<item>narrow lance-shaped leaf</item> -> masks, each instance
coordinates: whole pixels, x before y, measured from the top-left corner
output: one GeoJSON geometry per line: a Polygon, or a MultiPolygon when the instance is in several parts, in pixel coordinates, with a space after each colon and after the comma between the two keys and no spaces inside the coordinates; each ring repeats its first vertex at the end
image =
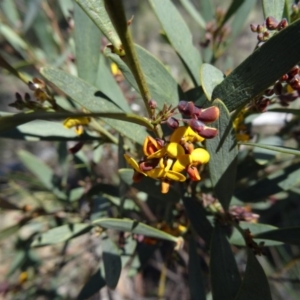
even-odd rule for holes
{"type": "Polygon", "coordinates": [[[180,1],[182,5],[193,19],[194,19],[201,28],[205,29],[206,27],[206,23],[204,19],[200,13],[195,7],[191,1],[189,0],[180,0],[180,1]]]}
{"type": "Polygon", "coordinates": [[[179,238],[173,236],[167,233],[150,226],[147,225],[140,222],[127,219],[105,218],[101,219],[99,219],[92,222],[94,225],[98,225],[101,227],[109,229],[114,229],[120,231],[130,232],[147,236],[166,240],[171,241],[177,243],[179,239],[179,238]]]}
{"type": "Polygon", "coordinates": [[[274,36],[262,46],[259,48],[243,62],[221,83],[214,89],[212,98],[214,99],[218,98],[223,100],[230,112],[245,104],[264,91],[285,73],[289,71],[300,59],[300,39],[294,38],[299,35],[300,27],[300,20],[298,20],[274,36]]]}
{"type": "Polygon", "coordinates": [[[169,41],[184,63],[184,64],[192,78],[195,85],[199,85],[199,72],[202,62],[200,54],[193,44],[192,40],[192,36],[190,31],[182,17],[175,6],[172,1],[150,0],[149,1],[165,33],[169,41]]]}
{"type": "Polygon", "coordinates": [[[291,227],[287,228],[282,228],[269,231],[261,233],[255,235],[255,238],[271,240],[273,240],[295,245],[300,245],[300,238],[299,240],[300,232],[300,227],[291,227]]]}
{"type": "MultiPolygon", "coordinates": [[[[48,67],[42,69],[41,72],[45,77],[84,108],[91,112],[99,111],[100,109],[104,112],[115,113],[122,113],[121,109],[109,101],[103,98],[99,92],[96,87],[90,85],[84,81],[66,73],[60,70],[48,67]]],[[[132,124],[121,122],[123,121],[114,121],[107,119],[104,121],[121,133],[130,138],[141,144],[142,144],[146,136],[146,133],[143,127],[132,124]]]]}
{"type": "Polygon", "coordinates": [[[192,236],[189,240],[189,256],[188,267],[189,285],[191,297],[191,299],[196,300],[205,300],[206,298],[205,290],[203,281],[202,270],[201,257],[199,253],[197,251],[197,244],[193,237],[192,236]]]}
{"type": "Polygon", "coordinates": [[[207,149],[210,154],[209,168],[211,180],[217,197],[221,203],[224,209],[228,209],[235,186],[237,163],[237,156],[238,152],[236,144],[235,134],[229,114],[229,113],[223,102],[219,100],[215,100],[213,104],[220,108],[220,116],[218,120],[211,124],[212,127],[216,127],[220,133],[214,138],[209,140],[207,139],[205,143],[207,149]]]}
{"type": "Polygon", "coordinates": [[[75,224],[72,224],[64,225],[51,229],[35,238],[31,245],[33,247],[43,246],[57,243],[64,242],[70,239],[88,232],[91,228],[91,225],[87,224],[79,223],[75,224]]]}
{"type": "Polygon", "coordinates": [[[209,64],[204,63],[201,67],[200,72],[200,77],[201,85],[206,96],[207,100],[212,100],[212,94],[215,87],[223,81],[225,76],[220,70],[213,66],[209,64]]]}
{"type": "Polygon", "coordinates": [[[266,18],[271,16],[275,18],[276,20],[280,21],[282,18],[284,10],[285,0],[262,0],[262,3],[264,16],[265,20],[266,18]]]}
{"type": "MultiPolygon", "coordinates": [[[[168,104],[177,105],[179,100],[180,87],[170,73],[161,62],[145,49],[138,45],[136,45],[136,49],[141,67],[144,73],[149,89],[151,96],[157,103],[159,108],[162,108],[164,104],[168,104]]],[[[133,75],[128,67],[118,55],[112,53],[107,49],[104,54],[116,63],[121,70],[123,74],[130,84],[138,91],[139,91],[138,87],[133,75]]]]}
{"type": "Polygon", "coordinates": [[[117,286],[120,275],[121,275],[122,265],[121,259],[120,252],[116,244],[106,235],[105,234],[102,238],[101,242],[102,250],[103,250],[102,255],[105,273],[104,277],[107,285],[109,288],[113,289],[117,286]]]}
{"type": "Polygon", "coordinates": [[[211,243],[210,256],[210,278],[212,286],[212,292],[214,300],[225,300],[223,299],[231,300],[235,299],[237,293],[241,284],[241,280],[239,272],[232,251],[225,234],[218,223],[214,229],[211,243]]]}
{"type": "Polygon", "coordinates": [[[252,300],[272,300],[269,286],[267,278],[262,268],[254,254],[253,255],[252,249],[247,249],[248,256],[245,274],[241,287],[239,291],[235,300],[245,300],[243,299],[252,300]]]}
{"type": "Polygon", "coordinates": [[[120,39],[115,30],[111,22],[104,6],[104,1],[102,0],[75,0],[101,31],[112,44],[117,52],[120,54],[124,54],[124,53],[120,39]]]}
{"type": "Polygon", "coordinates": [[[98,69],[100,53],[101,41],[102,34],[97,27],[89,17],[75,1],[74,6],[74,12],[75,30],[74,35],[76,51],[76,61],[78,76],[84,80],[92,85],[95,85],[98,69]]]}

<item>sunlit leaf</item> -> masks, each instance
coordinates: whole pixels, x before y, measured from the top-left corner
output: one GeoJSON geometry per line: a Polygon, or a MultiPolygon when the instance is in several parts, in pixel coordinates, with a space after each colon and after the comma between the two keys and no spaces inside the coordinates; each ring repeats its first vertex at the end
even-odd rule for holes
{"type": "Polygon", "coordinates": [[[204,19],[200,13],[195,7],[191,1],[189,0],[180,0],[180,1],[182,5],[193,19],[194,19],[201,28],[205,29],[206,23],[204,19]]]}
{"type": "Polygon", "coordinates": [[[284,9],[285,1],[279,0],[262,0],[262,3],[264,16],[265,20],[266,18],[271,16],[275,18],[276,20],[280,21],[282,18],[284,9]]]}
{"type": "Polygon", "coordinates": [[[182,17],[179,13],[175,5],[170,1],[153,0],[149,0],[150,3],[165,33],[170,43],[183,61],[185,66],[190,74],[195,85],[199,85],[199,72],[202,62],[200,54],[193,44],[192,40],[192,36],[190,31],[182,17]]]}
{"type": "Polygon", "coordinates": [[[76,224],[71,224],[59,226],[49,230],[47,232],[43,233],[34,239],[31,245],[32,247],[36,247],[54,244],[64,242],[69,240],[73,238],[86,233],[90,231],[91,227],[91,225],[82,223],[78,223],[76,224]]]}
{"type": "Polygon", "coordinates": [[[206,96],[207,100],[212,100],[212,94],[215,87],[223,81],[225,76],[224,75],[220,70],[213,66],[209,64],[204,63],[201,67],[200,72],[200,77],[201,85],[206,96]]]}

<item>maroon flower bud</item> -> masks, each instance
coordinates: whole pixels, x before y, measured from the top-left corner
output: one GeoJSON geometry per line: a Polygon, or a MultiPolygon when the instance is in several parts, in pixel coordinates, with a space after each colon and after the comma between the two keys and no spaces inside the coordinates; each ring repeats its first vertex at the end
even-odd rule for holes
{"type": "Polygon", "coordinates": [[[202,137],[206,139],[210,139],[215,137],[218,133],[218,130],[215,128],[205,126],[204,128],[198,131],[198,134],[202,137]]]}
{"type": "Polygon", "coordinates": [[[285,82],[289,79],[289,75],[287,74],[285,74],[281,76],[280,80],[281,82],[285,82]]]}
{"type": "Polygon", "coordinates": [[[188,120],[185,120],[185,121],[194,131],[198,133],[200,131],[205,127],[205,124],[202,122],[196,119],[192,119],[188,120]]]}
{"type": "Polygon", "coordinates": [[[26,102],[29,102],[31,99],[30,95],[27,93],[26,92],[24,98],[26,102]]]}
{"type": "Polygon", "coordinates": [[[266,21],[266,25],[269,30],[275,30],[277,27],[279,23],[274,17],[271,16],[267,18],[266,21]]]}
{"type": "Polygon", "coordinates": [[[154,99],[150,99],[152,100],[149,100],[148,104],[151,109],[156,109],[157,107],[157,103],[154,99]]]}
{"type": "Polygon", "coordinates": [[[268,96],[269,97],[273,95],[274,93],[274,89],[272,88],[265,90],[264,95],[268,96]]]}
{"type": "Polygon", "coordinates": [[[132,179],[134,183],[137,183],[141,181],[144,176],[143,174],[136,171],[135,170],[132,178],[132,179]]]}
{"type": "Polygon", "coordinates": [[[279,96],[279,99],[286,102],[291,102],[295,100],[299,97],[299,95],[298,91],[294,91],[291,93],[284,94],[279,96]]]}
{"type": "Polygon", "coordinates": [[[267,31],[263,33],[263,40],[268,40],[270,36],[270,33],[267,31]]]}
{"type": "Polygon", "coordinates": [[[219,108],[215,106],[212,106],[206,109],[202,109],[199,115],[197,115],[198,120],[199,120],[205,123],[210,123],[216,121],[219,117],[220,113],[219,108]]]}
{"type": "Polygon", "coordinates": [[[16,97],[16,101],[21,102],[23,101],[22,97],[17,91],[15,95],[16,97]]]}
{"type": "Polygon", "coordinates": [[[262,33],[265,32],[265,28],[266,29],[264,25],[260,25],[260,23],[257,27],[257,31],[258,33],[262,33]]]}
{"type": "Polygon", "coordinates": [[[263,40],[264,42],[264,37],[263,33],[259,33],[257,36],[258,41],[262,42],[263,40]]]}
{"type": "Polygon", "coordinates": [[[286,18],[282,19],[279,23],[277,27],[278,32],[279,31],[287,27],[288,25],[288,23],[286,19],[284,19],[286,18]]]}
{"type": "Polygon", "coordinates": [[[183,114],[188,116],[192,116],[193,115],[195,110],[195,106],[193,102],[190,102],[184,101],[183,100],[179,102],[178,106],[178,110],[183,114]]]}
{"type": "Polygon", "coordinates": [[[254,24],[250,24],[250,28],[252,32],[257,32],[257,28],[258,26],[254,24]]]}
{"type": "Polygon", "coordinates": [[[68,149],[68,150],[71,154],[75,154],[81,150],[84,144],[84,142],[79,142],[77,143],[73,146],[68,149]]]}
{"type": "Polygon", "coordinates": [[[277,82],[274,86],[274,91],[276,95],[281,95],[282,93],[283,88],[281,83],[279,82],[277,82]]]}
{"type": "Polygon", "coordinates": [[[294,77],[294,76],[299,74],[299,69],[300,69],[298,65],[295,65],[288,73],[288,75],[290,79],[294,77]]]}
{"type": "Polygon", "coordinates": [[[298,74],[296,75],[290,80],[289,81],[290,86],[295,90],[300,90],[300,77],[298,74]]]}
{"type": "Polygon", "coordinates": [[[172,129],[175,129],[179,127],[179,122],[176,118],[172,117],[170,117],[166,120],[168,121],[166,122],[168,126],[172,129]]]}
{"type": "Polygon", "coordinates": [[[160,146],[163,147],[164,147],[165,143],[165,141],[164,140],[159,138],[155,138],[155,139],[160,146]]]}

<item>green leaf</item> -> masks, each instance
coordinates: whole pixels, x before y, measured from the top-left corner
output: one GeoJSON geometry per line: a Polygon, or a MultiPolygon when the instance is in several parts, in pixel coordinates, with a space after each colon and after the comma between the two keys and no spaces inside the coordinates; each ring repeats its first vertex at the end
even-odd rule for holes
{"type": "Polygon", "coordinates": [[[166,240],[171,241],[177,243],[179,239],[179,238],[173,236],[167,233],[150,226],[147,225],[140,222],[128,219],[106,218],[101,218],[103,219],[99,219],[92,222],[94,225],[98,225],[101,227],[109,229],[113,229],[119,231],[126,232],[130,232],[134,234],[138,234],[147,236],[166,240]]]}
{"type": "Polygon", "coordinates": [[[264,16],[265,20],[266,18],[271,16],[275,18],[279,22],[282,18],[284,10],[285,1],[281,0],[262,0],[262,3],[264,16]]]}
{"type": "Polygon", "coordinates": [[[82,288],[77,298],[77,300],[85,300],[89,299],[101,289],[106,285],[106,283],[101,273],[101,269],[98,269],[88,280],[82,288]]]}
{"type": "Polygon", "coordinates": [[[93,22],[75,1],[74,8],[74,12],[75,30],[74,34],[76,54],[76,61],[78,76],[79,77],[87,82],[94,86],[97,79],[97,75],[99,62],[101,43],[101,33],[97,27],[93,22]]]}
{"type": "Polygon", "coordinates": [[[239,291],[235,300],[245,300],[243,299],[252,300],[272,300],[268,282],[267,278],[262,268],[257,259],[250,248],[247,250],[248,256],[245,274],[241,287],[239,291]]]}
{"type": "Polygon", "coordinates": [[[210,244],[212,232],[213,228],[211,224],[207,219],[205,210],[202,205],[199,201],[193,198],[184,197],[183,200],[187,216],[192,226],[195,231],[207,244],[208,245],[210,244]]]}
{"type": "MultiPolygon", "coordinates": [[[[41,72],[45,77],[75,101],[88,110],[92,112],[100,110],[104,112],[115,113],[122,113],[121,109],[112,103],[108,101],[101,96],[96,88],[81,80],[60,70],[54,69],[50,67],[42,68],[41,72]]],[[[113,121],[105,118],[105,122],[118,131],[128,137],[132,139],[141,144],[142,144],[144,140],[147,135],[143,127],[132,124],[127,123],[120,121],[113,121]]]]}
{"type": "Polygon", "coordinates": [[[284,228],[276,229],[261,233],[255,234],[255,238],[258,238],[264,240],[264,239],[281,242],[294,245],[300,245],[300,241],[299,237],[300,233],[300,227],[291,227],[287,228],[284,228]]]}
{"type": "MultiPolygon", "coordinates": [[[[12,125],[13,128],[1,133],[0,129],[0,136],[12,139],[31,141],[35,141],[44,140],[48,141],[71,140],[75,141],[98,140],[99,142],[99,135],[93,132],[85,132],[79,137],[73,129],[68,129],[64,128],[62,123],[47,121],[34,121],[15,127],[15,125],[12,125]]],[[[1,124],[1,118],[0,121],[1,124]]]]}
{"type": "Polygon", "coordinates": [[[201,65],[200,73],[200,77],[201,85],[206,96],[207,100],[212,100],[212,95],[214,88],[224,80],[225,75],[218,69],[210,64],[205,63],[201,65]]]}
{"type": "Polygon", "coordinates": [[[214,99],[218,98],[223,100],[230,112],[245,104],[268,88],[270,86],[285,73],[289,71],[300,59],[300,39],[295,39],[300,29],[300,19],[290,25],[285,29],[281,31],[259,48],[242,63],[214,89],[212,98],[214,99]]]}
{"type": "Polygon", "coordinates": [[[45,188],[51,191],[59,198],[64,199],[66,198],[66,194],[58,189],[54,184],[53,182],[54,176],[53,170],[49,167],[41,160],[31,153],[24,150],[20,150],[18,153],[18,157],[29,171],[43,184],[45,188]]]}
{"type": "MultiPolygon", "coordinates": [[[[181,89],[166,67],[149,52],[140,46],[136,45],[136,49],[141,67],[144,73],[149,89],[151,96],[157,103],[159,108],[162,108],[164,104],[174,105],[178,104],[179,97],[179,93],[181,89]]],[[[103,53],[118,65],[124,76],[133,87],[139,92],[138,87],[133,75],[127,66],[119,56],[110,52],[111,51],[107,50],[103,53]]]]}
{"type": "Polygon", "coordinates": [[[105,274],[105,280],[108,287],[112,289],[115,289],[118,283],[119,278],[121,274],[122,266],[121,258],[120,256],[120,252],[116,244],[106,235],[102,237],[101,244],[103,252],[102,253],[102,257],[104,266],[105,274]]]}
{"type": "Polygon", "coordinates": [[[150,0],[149,1],[170,43],[183,61],[186,68],[191,76],[195,86],[199,85],[199,73],[202,62],[200,54],[193,44],[192,40],[192,36],[190,31],[182,17],[175,6],[172,1],[150,0]]]}
{"type": "Polygon", "coordinates": [[[234,299],[238,291],[241,284],[241,280],[237,265],[227,238],[219,224],[217,224],[213,232],[211,244],[210,255],[210,276],[212,288],[213,300],[229,300],[234,299]]]}
{"type": "Polygon", "coordinates": [[[191,299],[196,300],[206,300],[206,295],[203,281],[202,268],[202,258],[198,252],[197,245],[193,237],[192,236],[189,240],[189,251],[188,270],[189,284],[191,299]]]}
{"type": "Polygon", "coordinates": [[[43,233],[34,239],[31,245],[32,247],[36,247],[49,245],[63,242],[67,241],[78,236],[86,233],[90,231],[91,227],[92,226],[88,224],[79,223],[75,224],[72,224],[64,225],[51,229],[44,233],[43,233]]]}
{"type": "MultiPolygon", "coordinates": [[[[279,152],[274,151],[270,149],[259,147],[255,147],[253,150],[253,155],[255,159],[256,162],[261,165],[265,165],[269,163],[270,161],[274,160],[278,153],[279,152]]],[[[283,144],[283,139],[278,136],[270,136],[259,140],[260,143],[264,144],[268,144],[278,146],[282,146],[283,144]]]]}
{"type": "Polygon", "coordinates": [[[108,97],[110,101],[111,101],[121,108],[124,112],[131,112],[131,110],[126,99],[123,94],[118,83],[117,83],[110,70],[106,65],[106,59],[103,54],[102,56],[101,54],[99,63],[98,72],[96,78],[95,86],[107,97],[108,97]]]}
{"type": "Polygon", "coordinates": [[[238,10],[243,4],[243,3],[253,1],[251,0],[233,0],[230,5],[223,19],[222,20],[220,27],[224,25],[238,10]]]}
{"type": "Polygon", "coordinates": [[[7,20],[8,19],[11,25],[15,28],[17,28],[21,21],[20,18],[15,2],[16,1],[10,0],[4,0],[0,2],[0,6],[3,14],[7,20]]]}
{"type": "Polygon", "coordinates": [[[202,13],[203,17],[207,23],[208,22],[211,21],[214,17],[214,10],[212,0],[200,0],[200,12],[202,13]]]}
{"type": "Polygon", "coordinates": [[[235,138],[235,134],[229,113],[223,102],[219,100],[215,100],[212,104],[220,108],[220,115],[219,119],[211,124],[211,126],[217,128],[219,132],[215,138],[209,140],[207,139],[205,143],[207,149],[210,154],[209,168],[211,180],[217,197],[226,211],[228,209],[234,190],[237,165],[237,156],[238,152],[235,138]]]}
{"type": "MultiPolygon", "coordinates": [[[[252,232],[250,233],[255,236],[260,234],[261,233],[267,232],[271,230],[277,229],[278,228],[267,224],[256,223],[240,222],[239,223],[239,224],[243,230],[248,229],[252,232]]],[[[246,246],[244,238],[236,228],[233,228],[233,231],[229,241],[231,242],[229,243],[239,246],[246,246]]],[[[260,242],[264,242],[264,246],[273,246],[282,244],[281,242],[273,241],[266,241],[262,239],[255,238],[254,241],[259,244],[260,242]]]]}
{"type": "Polygon", "coordinates": [[[204,29],[206,28],[206,23],[204,19],[200,13],[195,7],[193,3],[189,0],[180,0],[180,1],[182,5],[193,19],[194,19],[201,28],[204,29]]]}
{"type": "Polygon", "coordinates": [[[240,200],[244,202],[253,202],[251,203],[259,202],[263,200],[270,195],[274,195],[282,191],[286,191],[300,182],[300,163],[295,163],[272,174],[267,177],[262,179],[258,181],[254,184],[249,187],[242,190],[236,192],[235,196],[240,200]]]}
{"type": "Polygon", "coordinates": [[[116,32],[112,23],[108,15],[104,6],[104,1],[102,0],[75,0],[101,31],[112,44],[113,45],[115,49],[120,50],[122,49],[122,44],[119,37],[116,32]]]}
{"type": "Polygon", "coordinates": [[[246,142],[240,142],[239,144],[256,147],[258,148],[267,149],[269,150],[278,152],[288,154],[299,156],[300,156],[300,151],[293,148],[287,147],[281,147],[270,145],[262,144],[258,143],[246,142]]]}
{"type": "Polygon", "coordinates": [[[31,218],[24,218],[18,223],[11,226],[5,228],[0,231],[0,241],[5,239],[17,233],[23,225],[25,225],[29,220],[30,222],[31,218]]]}

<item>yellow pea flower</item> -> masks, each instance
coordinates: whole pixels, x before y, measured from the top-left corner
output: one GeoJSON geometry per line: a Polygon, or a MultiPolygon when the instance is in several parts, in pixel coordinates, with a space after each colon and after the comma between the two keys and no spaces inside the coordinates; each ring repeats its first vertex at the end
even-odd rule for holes
{"type": "Polygon", "coordinates": [[[168,157],[175,158],[184,154],[185,152],[184,148],[179,144],[177,143],[171,142],[161,149],[157,151],[148,157],[148,159],[156,158],[160,158],[166,155],[168,155],[168,157]]]}
{"type": "Polygon", "coordinates": [[[75,127],[75,130],[78,135],[81,135],[83,132],[83,127],[81,126],[85,126],[89,124],[91,120],[89,117],[79,117],[75,118],[69,117],[71,118],[67,118],[63,123],[63,126],[66,128],[71,129],[69,128],[75,127]]]}
{"type": "Polygon", "coordinates": [[[143,147],[143,151],[145,155],[146,156],[148,157],[149,156],[161,149],[162,147],[157,141],[157,140],[150,136],[147,136],[144,142],[143,147]]]}
{"type": "Polygon", "coordinates": [[[127,162],[135,171],[144,175],[144,176],[148,176],[147,175],[145,172],[141,171],[141,170],[137,162],[133,158],[126,154],[124,154],[124,157],[127,162]]]}
{"type": "Polygon", "coordinates": [[[189,126],[185,127],[186,126],[180,126],[182,127],[178,127],[172,134],[170,138],[170,142],[179,143],[184,143],[189,142],[193,143],[197,142],[201,142],[205,139],[204,138],[200,136],[189,126]]]}

